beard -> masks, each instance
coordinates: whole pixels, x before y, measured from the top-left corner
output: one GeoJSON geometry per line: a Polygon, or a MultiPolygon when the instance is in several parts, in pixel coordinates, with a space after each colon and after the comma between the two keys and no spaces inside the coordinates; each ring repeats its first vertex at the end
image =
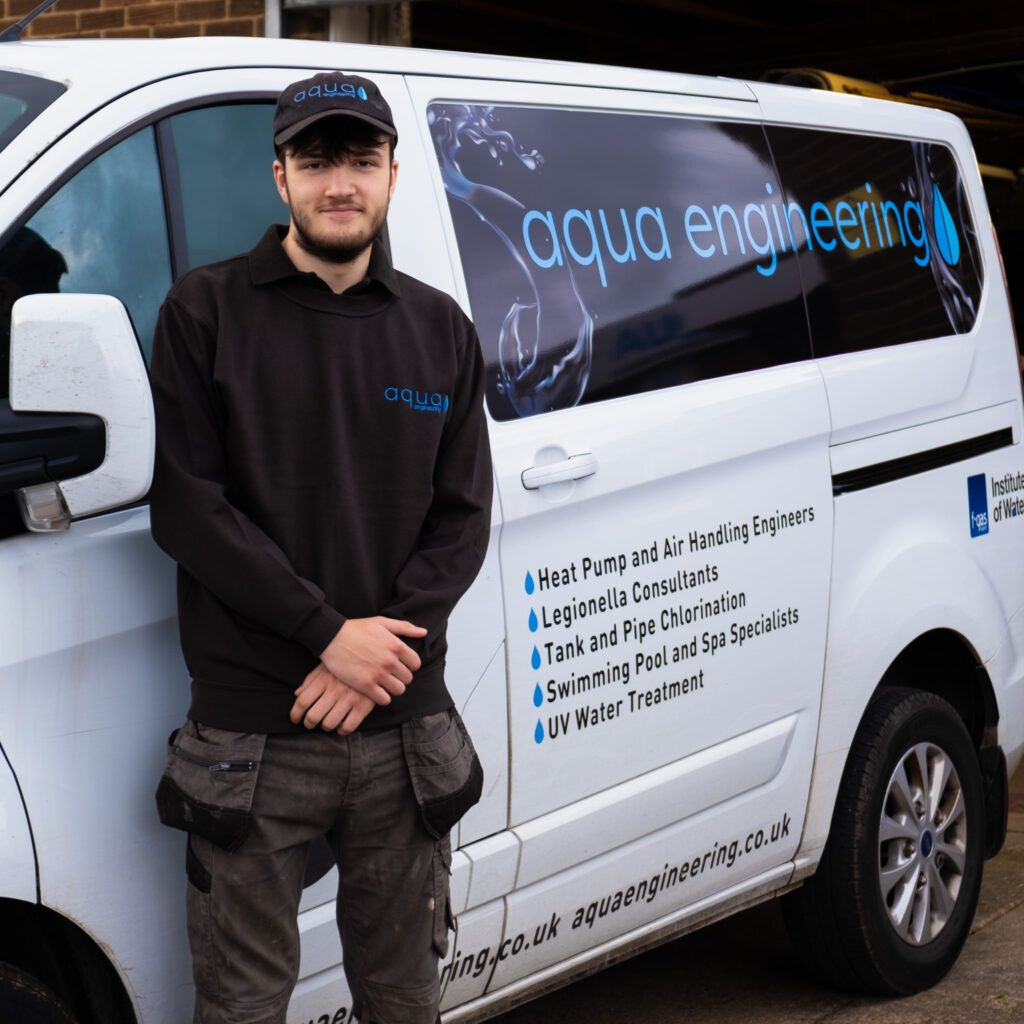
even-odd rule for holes
{"type": "Polygon", "coordinates": [[[337,264],[347,264],[352,262],[362,254],[378,237],[385,223],[389,204],[385,203],[383,207],[365,230],[355,235],[351,235],[343,240],[317,233],[305,216],[296,209],[291,209],[291,216],[296,242],[301,249],[310,255],[325,261],[337,264]]]}

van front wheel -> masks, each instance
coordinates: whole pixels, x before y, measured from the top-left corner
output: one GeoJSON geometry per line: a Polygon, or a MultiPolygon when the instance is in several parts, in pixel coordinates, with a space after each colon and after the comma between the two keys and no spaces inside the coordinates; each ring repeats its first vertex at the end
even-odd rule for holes
{"type": "Polygon", "coordinates": [[[7,963],[0,962],[0,1020],[15,1022],[19,1024],[77,1024],[77,1020],[51,990],[45,987],[32,976],[7,963]]]}
{"type": "Polygon", "coordinates": [[[901,688],[884,689],[871,704],[857,732],[840,787],[828,840],[817,873],[781,901],[788,929],[801,960],[820,978],[839,987],[884,995],[907,995],[934,985],[951,969],[968,935],[979,895],[983,867],[984,811],[981,775],[976,752],[963,724],[951,705],[933,694],[901,688]]]}

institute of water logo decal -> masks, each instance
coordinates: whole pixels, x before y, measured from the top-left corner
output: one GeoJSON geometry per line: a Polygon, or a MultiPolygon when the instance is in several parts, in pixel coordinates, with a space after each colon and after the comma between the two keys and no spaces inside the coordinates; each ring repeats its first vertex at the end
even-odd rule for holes
{"type": "Polygon", "coordinates": [[[449,407],[449,397],[447,393],[439,392],[422,391],[414,388],[389,386],[384,389],[384,396],[387,401],[399,403],[414,411],[434,413],[445,413],[449,407]]]}
{"type": "Polygon", "coordinates": [[[989,533],[989,517],[987,495],[986,475],[982,473],[968,477],[967,482],[970,523],[970,537],[977,537],[989,533]]]}

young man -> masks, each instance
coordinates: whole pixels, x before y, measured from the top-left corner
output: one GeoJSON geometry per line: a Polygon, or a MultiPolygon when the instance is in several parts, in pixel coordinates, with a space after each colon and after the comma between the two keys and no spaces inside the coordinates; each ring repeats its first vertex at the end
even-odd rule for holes
{"type": "Polygon", "coordinates": [[[196,991],[195,1024],[282,1024],[299,968],[297,909],[310,842],[325,834],[339,868],[338,923],[355,1016],[373,1024],[432,1024],[439,1019],[438,957],[448,952],[450,827],[479,798],[483,772],[444,681],[447,617],[479,571],[488,542],[493,474],[482,402],[484,366],[475,327],[448,295],[394,269],[379,238],[397,181],[396,132],[390,108],[371,80],[327,72],[289,86],[279,98],[274,120],[275,182],[291,213],[288,227],[272,225],[248,254],[194,269],[175,283],[161,308],[153,345],[151,378],[157,421],[157,453],[150,500],[153,537],[178,563],[179,638],[192,680],[192,701],[185,724],[172,736],[157,799],[163,822],[187,830],[187,915],[196,991]]]}

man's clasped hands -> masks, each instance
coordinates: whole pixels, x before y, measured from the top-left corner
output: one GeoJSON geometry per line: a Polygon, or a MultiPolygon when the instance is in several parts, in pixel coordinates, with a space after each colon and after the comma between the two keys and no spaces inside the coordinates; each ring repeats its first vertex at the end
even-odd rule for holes
{"type": "Polygon", "coordinates": [[[420,664],[420,657],[400,637],[423,637],[428,630],[407,621],[380,616],[347,619],[326,649],[321,654],[319,662],[295,691],[296,698],[289,716],[293,723],[345,734],[354,732],[376,704],[388,705],[393,697],[402,695],[420,664]]]}

